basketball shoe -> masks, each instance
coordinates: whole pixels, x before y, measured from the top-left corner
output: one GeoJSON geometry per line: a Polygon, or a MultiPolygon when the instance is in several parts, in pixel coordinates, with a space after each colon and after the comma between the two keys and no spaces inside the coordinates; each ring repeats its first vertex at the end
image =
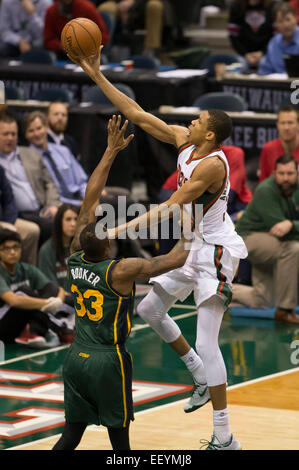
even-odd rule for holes
{"type": "Polygon", "coordinates": [[[212,434],[211,441],[204,440],[204,439],[200,440],[200,443],[203,444],[202,447],[207,446],[205,450],[242,450],[241,444],[234,438],[233,434],[231,434],[231,437],[229,441],[225,443],[220,443],[216,436],[212,434]]]}
{"type": "Polygon", "coordinates": [[[196,410],[201,407],[209,401],[210,401],[210,396],[209,389],[207,385],[207,383],[201,384],[195,382],[195,385],[191,396],[187,403],[184,406],[184,411],[187,413],[192,412],[196,410]]]}

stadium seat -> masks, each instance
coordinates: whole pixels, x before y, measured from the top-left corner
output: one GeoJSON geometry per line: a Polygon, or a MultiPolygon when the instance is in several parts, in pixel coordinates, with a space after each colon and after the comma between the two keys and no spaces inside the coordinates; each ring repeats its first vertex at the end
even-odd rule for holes
{"type": "MultiPolygon", "coordinates": [[[[107,98],[105,94],[96,86],[92,86],[84,92],[83,93],[83,97],[82,101],[85,102],[91,102],[95,104],[103,104],[112,105],[111,101],[107,98]]],[[[128,96],[134,100],[136,99],[134,91],[128,86],[124,84],[120,83],[115,83],[114,86],[128,96]]]]}
{"type": "Polygon", "coordinates": [[[208,74],[211,78],[215,76],[214,66],[218,63],[222,63],[228,65],[239,62],[239,56],[235,54],[231,54],[219,53],[217,54],[212,54],[207,57],[202,61],[201,65],[201,69],[208,69],[208,74]]]}
{"type": "Polygon", "coordinates": [[[56,65],[56,58],[55,54],[47,50],[43,49],[33,48],[27,52],[20,55],[18,59],[20,61],[23,63],[40,64],[56,65]]]}
{"type": "Polygon", "coordinates": [[[5,99],[8,100],[22,100],[24,99],[24,95],[23,90],[20,89],[20,88],[13,86],[8,85],[10,86],[5,85],[5,99]]]}
{"type": "Polygon", "coordinates": [[[135,68],[146,69],[150,69],[155,70],[159,69],[160,65],[160,61],[156,58],[143,55],[133,55],[129,57],[128,58],[128,59],[133,60],[133,65],[135,68]]]}
{"type": "Polygon", "coordinates": [[[240,96],[236,94],[225,92],[213,92],[211,93],[207,93],[195,99],[193,106],[198,107],[203,110],[204,109],[220,109],[224,111],[232,111],[241,112],[247,110],[247,104],[244,99],[240,96]]]}

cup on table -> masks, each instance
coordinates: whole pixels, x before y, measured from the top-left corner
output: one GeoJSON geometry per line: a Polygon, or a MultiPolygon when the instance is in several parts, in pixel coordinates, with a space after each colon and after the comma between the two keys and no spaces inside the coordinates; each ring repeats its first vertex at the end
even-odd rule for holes
{"type": "Polygon", "coordinates": [[[226,69],[227,65],[224,63],[216,63],[214,66],[215,75],[217,80],[218,80],[222,79],[225,75],[226,73],[226,69]]]}
{"type": "Polygon", "coordinates": [[[134,66],[133,60],[130,60],[129,59],[121,61],[121,64],[124,68],[124,70],[132,70],[133,68],[133,64],[134,66]]]}
{"type": "Polygon", "coordinates": [[[226,70],[227,73],[241,73],[243,66],[243,64],[238,62],[227,65],[226,70]]]}

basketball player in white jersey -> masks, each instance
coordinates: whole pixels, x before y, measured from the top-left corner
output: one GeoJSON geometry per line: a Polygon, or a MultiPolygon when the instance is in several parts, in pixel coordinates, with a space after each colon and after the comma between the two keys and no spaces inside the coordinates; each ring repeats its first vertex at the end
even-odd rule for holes
{"type": "MultiPolygon", "coordinates": [[[[201,232],[192,243],[201,242],[196,249],[191,249],[185,265],[181,268],[151,279],[153,288],[138,306],[138,313],[178,354],[192,374],[195,385],[194,392],[184,408],[186,412],[194,411],[211,399],[213,408],[213,435],[206,449],[211,450],[238,450],[242,447],[230,431],[226,394],[226,369],[218,343],[218,336],[223,315],[231,298],[231,284],[240,258],[245,258],[247,254],[246,246],[241,238],[236,233],[232,222],[226,211],[229,188],[229,169],[226,157],[219,145],[231,134],[232,128],[231,120],[227,114],[219,110],[203,111],[197,119],[193,120],[188,128],[167,124],[158,118],[142,109],[137,103],[114,87],[100,71],[100,52],[98,57],[78,60],[70,57],[74,62],[78,63],[126,118],[159,140],[174,145],[178,150],[178,188],[168,201],[157,207],[160,212],[174,204],[201,211],[201,232]],[[182,301],[193,291],[198,313],[197,320],[196,353],[185,340],[178,326],[167,313],[170,308],[178,299],[182,301]]],[[[151,212],[140,217],[140,223],[148,223],[151,212]]],[[[126,224],[127,228],[139,218],[126,224]]]]}

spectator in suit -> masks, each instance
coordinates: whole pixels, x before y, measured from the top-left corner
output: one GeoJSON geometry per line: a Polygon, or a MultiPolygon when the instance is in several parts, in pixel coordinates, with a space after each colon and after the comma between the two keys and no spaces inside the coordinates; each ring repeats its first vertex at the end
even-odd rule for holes
{"type": "Polygon", "coordinates": [[[35,111],[26,115],[23,122],[23,130],[26,138],[30,144],[30,148],[37,150],[41,155],[46,166],[52,178],[59,190],[60,198],[63,203],[70,203],[79,206],[83,200],[88,179],[87,175],[68,147],[48,142],[47,125],[47,119],[45,114],[39,111],[35,111]]]}
{"type": "Polygon", "coordinates": [[[20,146],[17,145],[18,141],[18,126],[15,118],[3,114],[0,118],[0,164],[5,170],[6,175],[11,185],[20,218],[37,223],[40,229],[40,236],[39,243],[42,244],[51,236],[53,219],[61,203],[58,190],[49,173],[38,151],[34,149],[20,146]]]}
{"type": "Polygon", "coordinates": [[[257,69],[261,59],[266,52],[268,43],[273,35],[273,26],[272,9],[273,3],[269,0],[234,0],[230,7],[229,12],[228,32],[230,41],[233,48],[244,60],[246,64],[246,68],[257,69]]]}
{"type": "Polygon", "coordinates": [[[52,0],[2,0],[0,7],[0,57],[16,57],[20,54],[28,51],[34,47],[43,47],[43,41],[42,36],[44,25],[44,20],[47,8],[52,5],[52,0]]]}
{"type": "Polygon", "coordinates": [[[277,158],[284,154],[289,155],[293,155],[299,164],[299,116],[298,111],[294,105],[285,105],[278,110],[277,122],[276,124],[278,129],[279,137],[266,143],[262,149],[260,157],[259,170],[259,182],[261,182],[270,176],[274,170],[277,158]]]}
{"type": "Polygon", "coordinates": [[[297,25],[295,13],[292,7],[287,2],[279,2],[274,7],[273,12],[275,24],[278,34],[275,34],[268,44],[267,50],[266,54],[260,62],[258,69],[258,75],[266,75],[276,73],[285,73],[286,69],[283,56],[288,54],[293,55],[299,55],[299,28],[297,25]]]}
{"type": "Polygon", "coordinates": [[[38,243],[40,234],[40,230],[37,224],[23,219],[18,218],[18,212],[11,186],[5,174],[4,169],[0,165],[0,229],[6,228],[13,231],[17,231],[20,235],[22,244],[22,261],[26,262],[33,265],[37,265],[37,257],[38,243]]]}
{"type": "Polygon", "coordinates": [[[236,284],[233,285],[233,301],[254,308],[276,308],[274,316],[275,320],[299,324],[299,316],[295,312],[298,302],[299,247],[299,215],[298,162],[293,156],[282,155],[276,160],[274,173],[257,187],[251,201],[248,205],[237,225],[236,230],[243,238],[248,250],[248,258],[252,265],[252,286],[248,286],[236,284]]]}
{"type": "Polygon", "coordinates": [[[71,153],[75,156],[77,160],[80,160],[79,146],[74,137],[69,134],[65,132],[67,128],[68,122],[68,108],[66,104],[62,102],[56,101],[50,104],[47,111],[48,133],[48,142],[57,144],[64,145],[70,149],[71,153]]]}
{"type": "Polygon", "coordinates": [[[62,48],[61,41],[61,33],[66,23],[72,19],[80,17],[85,17],[95,22],[99,27],[102,33],[102,44],[105,45],[109,43],[109,34],[105,23],[100,13],[92,3],[86,0],[59,0],[49,7],[46,13],[44,29],[43,35],[45,48],[56,53],[57,57],[60,59],[68,59],[62,48]]]}

